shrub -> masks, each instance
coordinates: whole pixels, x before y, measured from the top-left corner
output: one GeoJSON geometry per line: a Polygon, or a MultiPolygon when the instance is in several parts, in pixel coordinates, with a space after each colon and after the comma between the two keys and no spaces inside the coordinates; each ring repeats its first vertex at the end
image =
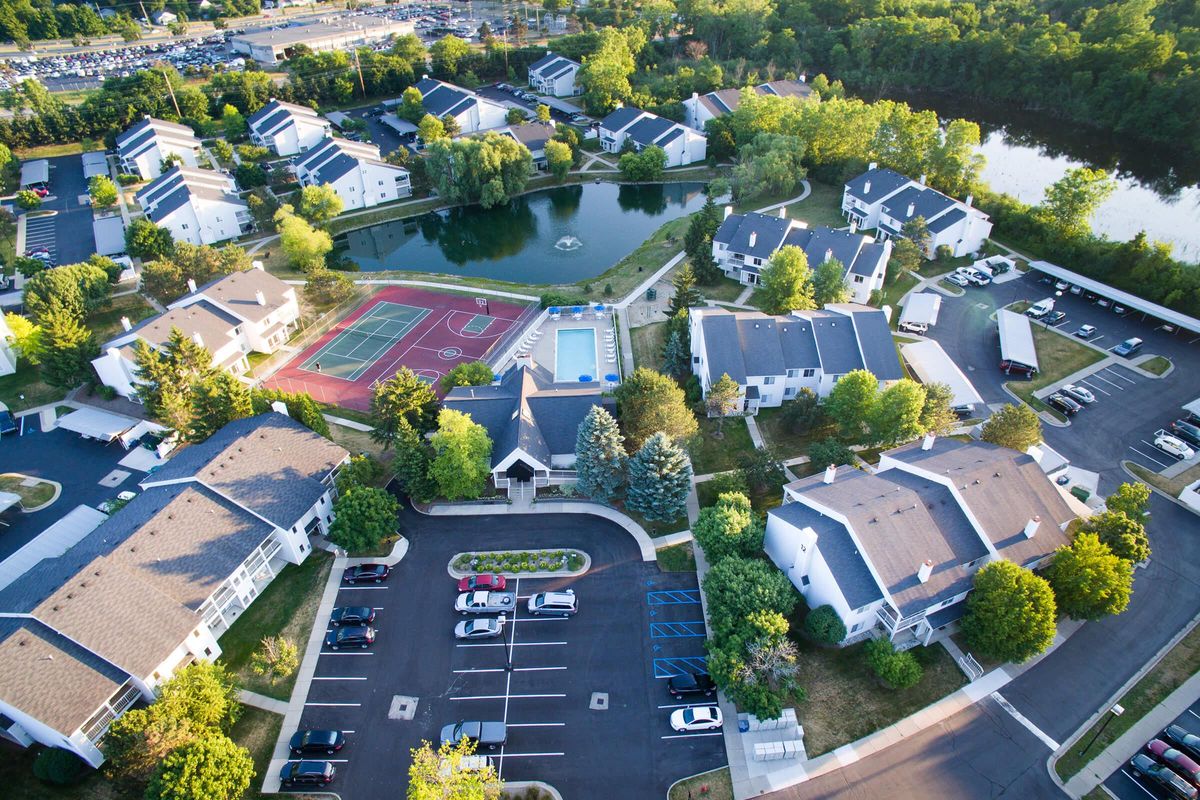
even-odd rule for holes
{"type": "Polygon", "coordinates": [[[923,669],[911,652],[896,652],[890,640],[884,639],[876,639],[867,643],[865,651],[868,663],[877,676],[892,689],[902,689],[909,688],[919,683],[923,676],[923,669]]]}
{"type": "Polygon", "coordinates": [[[117,395],[116,391],[113,387],[106,385],[102,385],[97,388],[97,392],[102,399],[108,401],[114,400],[117,395]]]}
{"type": "Polygon", "coordinates": [[[121,186],[131,186],[142,182],[142,179],[140,175],[129,173],[120,173],[117,178],[118,182],[121,186]]]}
{"type": "Polygon", "coordinates": [[[847,629],[837,613],[830,605],[824,605],[810,611],[804,623],[804,631],[806,636],[819,643],[831,645],[837,644],[844,640],[847,634],[847,629]]]}
{"type": "Polygon", "coordinates": [[[563,292],[552,291],[541,294],[540,302],[541,308],[545,309],[554,306],[568,306],[583,305],[587,303],[586,297],[576,295],[569,295],[563,292]]]}
{"type": "Polygon", "coordinates": [[[86,771],[87,765],[73,753],[67,750],[59,748],[48,748],[40,752],[34,762],[32,770],[36,778],[44,782],[62,786],[73,784],[80,780],[86,771]]]}

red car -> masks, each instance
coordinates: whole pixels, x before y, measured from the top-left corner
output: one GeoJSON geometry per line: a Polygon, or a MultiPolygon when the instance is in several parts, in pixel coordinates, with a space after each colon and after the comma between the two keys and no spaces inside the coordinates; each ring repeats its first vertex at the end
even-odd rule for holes
{"type": "Polygon", "coordinates": [[[506,580],[505,576],[496,574],[481,574],[464,577],[458,582],[458,592],[465,592],[478,590],[489,591],[503,591],[506,586],[506,580]]]}
{"type": "Polygon", "coordinates": [[[1152,740],[1146,745],[1147,749],[1156,759],[1170,767],[1174,771],[1179,773],[1194,785],[1200,784],[1200,764],[1179,750],[1173,748],[1166,742],[1157,738],[1152,740]]]}

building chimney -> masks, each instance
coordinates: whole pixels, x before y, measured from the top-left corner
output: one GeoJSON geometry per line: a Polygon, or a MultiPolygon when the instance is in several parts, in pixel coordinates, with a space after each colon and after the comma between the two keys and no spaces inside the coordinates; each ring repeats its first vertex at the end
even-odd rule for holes
{"type": "Polygon", "coordinates": [[[1041,521],[1039,516],[1035,516],[1028,521],[1024,529],[1025,536],[1030,539],[1034,538],[1041,521]]]}
{"type": "Polygon", "coordinates": [[[256,302],[261,306],[266,306],[266,299],[264,293],[260,290],[256,290],[255,296],[256,298],[256,302]]]}
{"type": "Polygon", "coordinates": [[[857,229],[857,223],[856,219],[852,217],[850,220],[849,230],[851,234],[856,233],[857,229]]]}
{"type": "Polygon", "coordinates": [[[749,239],[749,245],[752,249],[756,244],[757,236],[757,232],[751,232],[749,239]]]}
{"type": "Polygon", "coordinates": [[[926,583],[929,579],[931,575],[933,567],[933,562],[930,560],[926,560],[918,567],[917,578],[922,583],[926,583]]]}
{"type": "Polygon", "coordinates": [[[132,324],[128,316],[123,316],[119,319],[123,329],[127,332],[132,330],[132,324]]]}
{"type": "Polygon", "coordinates": [[[927,178],[926,174],[921,174],[919,178],[918,183],[922,185],[923,187],[926,183],[926,178],[927,178]]]}
{"type": "Polygon", "coordinates": [[[724,212],[723,219],[728,219],[733,212],[733,205],[728,205],[724,207],[724,212]]]}
{"type": "Polygon", "coordinates": [[[698,92],[693,91],[692,96],[692,100],[694,101],[698,101],[698,96],[699,98],[698,92]]]}
{"type": "Polygon", "coordinates": [[[832,484],[836,476],[837,468],[835,464],[830,464],[826,469],[823,481],[826,484],[832,484]]]}
{"type": "Polygon", "coordinates": [[[824,257],[824,261],[827,262],[833,259],[833,252],[831,248],[826,249],[824,257]]]}
{"type": "Polygon", "coordinates": [[[264,263],[260,260],[252,260],[252,268],[261,271],[265,271],[264,263]]]}
{"type": "Polygon", "coordinates": [[[926,434],[923,441],[921,448],[923,451],[927,451],[931,450],[936,439],[936,434],[926,434]]]}
{"type": "Polygon", "coordinates": [[[195,344],[201,347],[204,347],[204,343],[200,333],[195,332],[192,337],[195,344]]]}
{"type": "Polygon", "coordinates": [[[871,181],[868,179],[864,184],[864,194],[869,195],[871,190],[871,181]]]}
{"type": "Polygon", "coordinates": [[[783,219],[787,218],[786,206],[781,206],[778,210],[778,214],[779,218],[783,219]]]}
{"type": "Polygon", "coordinates": [[[111,358],[116,359],[120,359],[121,357],[120,351],[116,347],[111,347],[107,349],[106,354],[111,358]]]}
{"type": "Polygon", "coordinates": [[[907,209],[907,213],[906,218],[912,218],[914,214],[915,210],[915,203],[910,202],[907,209]]]}
{"type": "Polygon", "coordinates": [[[972,207],[973,203],[973,195],[969,193],[966,197],[964,204],[968,207],[972,207]]]}
{"type": "Polygon", "coordinates": [[[803,72],[798,75],[797,80],[801,83],[806,83],[807,78],[806,73],[803,73],[803,72]]]}
{"type": "Polygon", "coordinates": [[[188,277],[187,284],[189,292],[194,293],[197,291],[197,285],[194,279],[188,277]]]}
{"type": "Polygon", "coordinates": [[[273,412],[282,414],[286,416],[290,416],[285,402],[277,400],[272,402],[270,406],[273,412]]]}
{"type": "Polygon", "coordinates": [[[868,170],[871,171],[875,170],[879,167],[877,162],[870,162],[868,166],[868,170]]]}

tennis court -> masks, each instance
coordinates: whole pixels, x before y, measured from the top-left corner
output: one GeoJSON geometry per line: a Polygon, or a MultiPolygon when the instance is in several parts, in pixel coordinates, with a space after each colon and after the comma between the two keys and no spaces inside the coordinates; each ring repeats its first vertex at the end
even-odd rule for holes
{"type": "Polygon", "coordinates": [[[525,306],[488,298],[447,294],[400,286],[387,286],[381,289],[263,383],[268,386],[290,392],[305,391],[319,401],[359,410],[368,410],[374,384],[392,376],[402,367],[407,367],[436,388],[438,380],[459,363],[487,359],[513,341],[538,314],[536,303],[525,306]]]}

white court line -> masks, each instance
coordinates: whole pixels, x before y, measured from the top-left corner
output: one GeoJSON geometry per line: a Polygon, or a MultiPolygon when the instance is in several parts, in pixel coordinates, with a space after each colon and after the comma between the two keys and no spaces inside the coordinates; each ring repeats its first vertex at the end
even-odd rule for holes
{"type": "MultiPolygon", "coordinates": [[[[547,646],[564,645],[569,644],[565,641],[554,641],[552,642],[530,642],[512,643],[512,647],[537,646],[547,646]]],[[[467,643],[463,644],[458,644],[455,646],[461,648],[480,647],[505,647],[510,646],[506,643],[467,643]]]]}
{"type": "Polygon", "coordinates": [[[525,699],[563,698],[567,695],[563,693],[531,694],[515,694],[508,693],[496,695],[468,696],[450,697],[449,700],[454,701],[466,701],[485,700],[506,699],[525,699]]]}
{"type": "Polygon", "coordinates": [[[537,727],[564,727],[566,723],[564,722],[551,722],[549,723],[507,723],[507,727],[512,728],[517,728],[528,727],[532,728],[537,727]]]}
{"type": "Polygon", "coordinates": [[[316,707],[361,707],[362,703],[337,703],[307,702],[303,705],[307,707],[311,706],[316,707]]]}
{"type": "Polygon", "coordinates": [[[702,732],[667,735],[659,737],[664,740],[674,739],[693,738],[720,736],[724,735],[719,731],[712,732],[702,732]]]}
{"type": "Polygon", "coordinates": [[[1120,769],[1121,773],[1125,775],[1133,783],[1148,795],[1153,798],[1157,798],[1157,796],[1148,790],[1130,773],[1124,769],[1120,769]]]}
{"type": "Polygon", "coordinates": [[[1052,751],[1057,751],[1060,745],[1012,706],[999,692],[992,692],[990,697],[1024,727],[1033,734],[1052,751]]]}
{"type": "Polygon", "coordinates": [[[1166,468],[1168,465],[1158,461],[1152,457],[1135,448],[1131,446],[1130,450],[1136,453],[1144,458],[1153,462],[1157,464],[1161,467],[1166,468]]]}
{"type": "Polygon", "coordinates": [[[316,681],[338,681],[342,680],[349,681],[364,681],[368,679],[365,677],[346,677],[342,676],[334,677],[321,677],[315,676],[310,679],[316,681]]]}

